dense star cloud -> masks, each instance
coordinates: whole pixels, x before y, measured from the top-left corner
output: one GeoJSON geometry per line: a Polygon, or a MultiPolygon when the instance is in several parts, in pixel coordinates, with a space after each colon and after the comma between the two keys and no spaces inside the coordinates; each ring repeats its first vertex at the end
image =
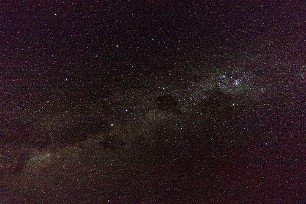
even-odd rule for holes
{"type": "Polygon", "coordinates": [[[42,1],[36,0],[20,1],[2,0],[0,7],[0,203],[12,204],[19,203],[302,203],[306,198],[306,108],[306,68],[305,54],[306,46],[305,23],[306,5],[301,1],[272,1],[264,0],[166,1],[160,0],[42,1]]]}

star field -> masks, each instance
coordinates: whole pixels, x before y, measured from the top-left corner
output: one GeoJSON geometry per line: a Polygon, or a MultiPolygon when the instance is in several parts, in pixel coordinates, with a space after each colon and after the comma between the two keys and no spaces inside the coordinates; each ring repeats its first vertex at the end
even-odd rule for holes
{"type": "Polygon", "coordinates": [[[10,204],[22,203],[303,203],[306,199],[306,137],[305,24],[306,4],[301,1],[230,0],[200,1],[123,0],[87,1],[72,0],[64,1],[15,1],[5,0],[0,2],[0,194],[0,203],[10,204]]]}

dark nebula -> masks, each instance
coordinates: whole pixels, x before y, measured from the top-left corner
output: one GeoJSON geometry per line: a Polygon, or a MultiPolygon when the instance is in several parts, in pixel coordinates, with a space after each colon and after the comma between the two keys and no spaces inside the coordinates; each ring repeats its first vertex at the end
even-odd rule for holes
{"type": "Polygon", "coordinates": [[[158,0],[103,0],[99,1],[57,0],[40,1],[0,0],[0,204],[34,203],[218,203],[222,204],[241,203],[303,203],[306,199],[306,65],[305,59],[306,43],[305,26],[306,14],[305,1],[291,0],[214,0],[190,1],[158,0]]]}

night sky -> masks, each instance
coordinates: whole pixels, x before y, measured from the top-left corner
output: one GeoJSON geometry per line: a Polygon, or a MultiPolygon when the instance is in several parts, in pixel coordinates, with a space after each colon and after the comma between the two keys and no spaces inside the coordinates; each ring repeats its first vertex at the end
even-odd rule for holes
{"type": "Polygon", "coordinates": [[[230,204],[235,203],[298,204],[306,201],[306,2],[295,0],[141,0],[23,0],[0,0],[0,204],[36,203],[134,203],[152,204],[165,203],[200,204],[211,203],[230,204]]]}

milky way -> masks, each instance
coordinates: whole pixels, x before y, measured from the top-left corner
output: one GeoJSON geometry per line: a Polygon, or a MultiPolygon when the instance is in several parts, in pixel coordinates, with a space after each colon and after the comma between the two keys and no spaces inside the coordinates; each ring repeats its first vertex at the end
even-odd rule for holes
{"type": "Polygon", "coordinates": [[[0,189],[0,203],[221,203],[302,203],[306,198],[306,183],[305,54],[305,4],[299,1],[176,1],[34,1],[22,2],[9,0],[0,2],[0,189]]]}

